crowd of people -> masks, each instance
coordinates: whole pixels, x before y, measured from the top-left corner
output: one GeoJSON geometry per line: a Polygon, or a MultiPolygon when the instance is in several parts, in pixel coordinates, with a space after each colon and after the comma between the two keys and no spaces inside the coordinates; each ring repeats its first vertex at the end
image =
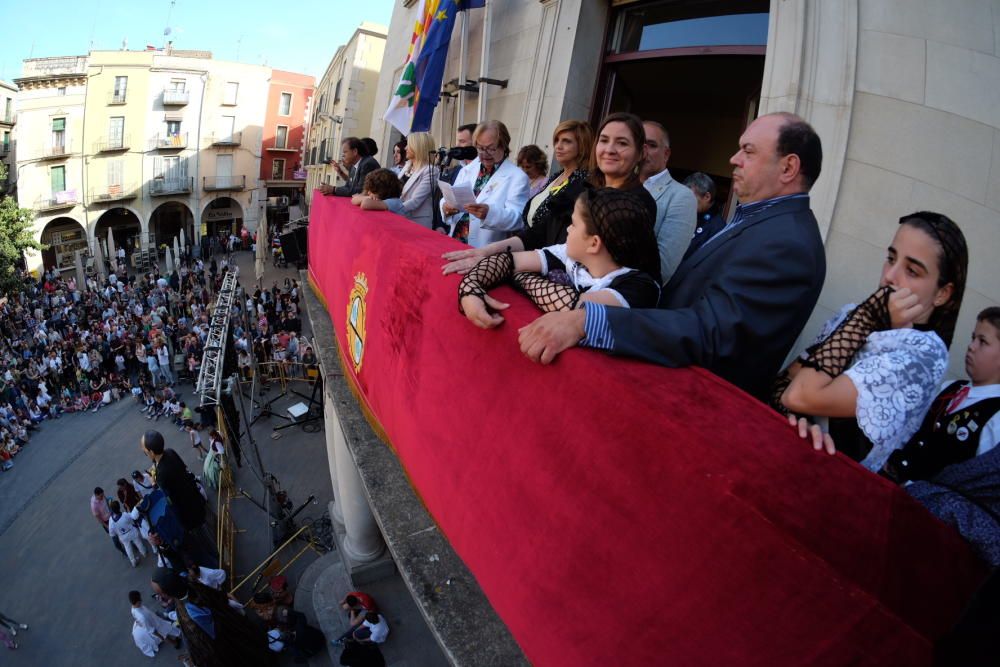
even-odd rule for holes
{"type": "Polygon", "coordinates": [[[822,143],[811,126],[793,113],[767,114],[748,124],[730,161],[735,205],[724,214],[713,177],[694,172],[681,184],[669,174],[670,136],[662,124],[627,113],[611,113],[593,130],[586,121],[562,121],[551,135],[555,168],[549,172],[545,152],[526,145],[511,159],[511,133],[496,119],[458,129],[456,146],[473,147],[476,156],[441,172],[422,155],[434,142],[417,132],[395,146],[393,169],[379,169],[367,140],[345,140],[342,153],[346,186],[323,189],[326,194],[351,197],[362,209],[390,210],[467,243],[467,249],[444,253],[443,274],[463,274],[458,290],[459,309],[476,327],[500,326],[506,305],[489,294],[492,287],[511,282],[545,313],[518,333],[521,352],[544,365],[572,346],[584,346],[672,367],[703,366],[788,416],[790,425],[821,450],[843,452],[870,470],[898,482],[940,518],[957,527],[987,561],[1000,565],[997,489],[1000,483],[1000,308],[981,311],[966,356],[967,381],[943,381],[968,274],[968,246],[959,225],[945,215],[928,211],[902,211],[874,292],[860,304],[848,304],[827,323],[818,339],[782,371],[782,366],[816,305],[826,274],[825,250],[808,196],[822,169],[822,143]],[[471,193],[476,202],[458,206],[446,193],[409,185],[414,174],[424,174],[471,193]],[[412,214],[435,200],[438,217],[412,214]]]}

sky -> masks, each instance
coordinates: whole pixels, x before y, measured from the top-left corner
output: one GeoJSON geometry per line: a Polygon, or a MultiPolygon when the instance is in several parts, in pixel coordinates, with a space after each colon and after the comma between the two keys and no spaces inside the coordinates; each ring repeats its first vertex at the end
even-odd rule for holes
{"type": "Polygon", "coordinates": [[[388,26],[395,0],[301,0],[292,3],[258,0],[56,0],[43,3],[24,0],[0,0],[4,7],[5,30],[0,51],[0,79],[10,81],[21,76],[22,59],[33,57],[84,55],[91,50],[118,50],[126,38],[128,50],[142,50],[149,44],[161,47],[171,38],[175,49],[210,50],[215,59],[267,65],[279,69],[313,75],[318,82],[338,46],[345,43],[363,20],[388,26]],[[164,29],[169,26],[172,34],[164,38],[164,29]]]}

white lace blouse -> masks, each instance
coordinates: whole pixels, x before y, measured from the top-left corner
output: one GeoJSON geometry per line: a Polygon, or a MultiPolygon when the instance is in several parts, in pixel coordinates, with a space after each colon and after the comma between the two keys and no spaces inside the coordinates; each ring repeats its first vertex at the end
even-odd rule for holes
{"type": "MultiPolygon", "coordinates": [[[[873,444],[873,448],[861,463],[870,470],[877,471],[881,469],[891,452],[903,446],[917,431],[936,394],[947,367],[948,351],[943,341],[935,332],[912,329],[891,329],[870,334],[865,345],[858,351],[845,373],[851,379],[857,390],[856,420],[860,429],[873,444]]],[[[825,339],[856,306],[849,304],[827,322],[817,340],[825,339]]]]}

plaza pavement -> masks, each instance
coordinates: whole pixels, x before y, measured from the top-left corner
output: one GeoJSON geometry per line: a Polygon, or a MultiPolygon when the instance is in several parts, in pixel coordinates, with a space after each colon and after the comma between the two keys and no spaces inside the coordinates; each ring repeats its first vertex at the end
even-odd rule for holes
{"type": "MultiPolygon", "coordinates": [[[[32,626],[18,635],[18,651],[1,649],[4,665],[23,666],[125,667],[149,663],[175,665],[178,651],[165,643],[155,660],[140,655],[132,640],[127,591],[139,590],[150,608],[156,609],[148,583],[156,562],[147,555],[134,570],[90,515],[89,500],[94,486],[102,486],[114,498],[115,480],[150,464],[139,448],[140,434],[155,426],[195,473],[201,474],[198,459],[185,434],[163,419],[155,423],[147,420],[129,396],[97,413],[72,414],[43,424],[15,460],[15,468],[0,476],[0,571],[2,575],[0,611],[32,626]]],[[[322,517],[333,497],[323,431],[307,434],[297,427],[283,430],[279,439],[271,439],[272,427],[287,422],[264,417],[251,429],[265,469],[276,476],[297,508],[312,494],[317,497],[296,519],[322,517]]],[[[384,648],[388,664],[397,666],[446,664],[398,575],[369,588],[386,610],[390,625],[399,630],[384,648]]],[[[234,500],[233,517],[240,532],[236,538],[236,577],[251,572],[271,551],[267,516],[247,499],[234,500]]],[[[317,624],[310,600],[316,581],[336,581],[336,553],[332,553],[312,571],[294,605],[317,624]]],[[[235,474],[236,484],[260,502],[265,492],[247,464],[235,474]]],[[[318,556],[309,550],[285,572],[294,587],[318,556]]],[[[252,283],[253,263],[248,251],[237,255],[245,288],[252,283]]],[[[263,284],[296,277],[296,270],[268,268],[263,284]]],[[[301,397],[290,394],[275,401],[273,407],[280,415],[301,397]]],[[[183,399],[197,405],[191,384],[178,385],[183,399]]],[[[331,658],[322,652],[308,664],[329,665],[331,658]]],[[[279,390],[272,390],[265,398],[276,398],[279,390]]],[[[346,577],[336,585],[347,588],[346,577]]],[[[310,334],[307,320],[303,332],[310,334]]]]}

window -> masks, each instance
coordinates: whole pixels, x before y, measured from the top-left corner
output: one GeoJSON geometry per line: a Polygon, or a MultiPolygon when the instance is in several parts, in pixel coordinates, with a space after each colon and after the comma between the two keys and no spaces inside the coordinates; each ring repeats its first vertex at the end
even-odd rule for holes
{"type": "Polygon", "coordinates": [[[109,121],[109,125],[108,148],[124,148],[124,117],[111,117],[109,121]]]}
{"type": "Polygon", "coordinates": [[[52,120],[52,141],[51,145],[54,153],[63,153],[65,150],[65,118],[57,118],[52,120]]]}
{"type": "Polygon", "coordinates": [[[108,160],[108,184],[109,192],[117,191],[116,194],[120,192],[123,184],[124,160],[120,159],[108,160]]]}
{"type": "Polygon", "coordinates": [[[285,160],[280,158],[273,160],[272,165],[272,171],[271,178],[277,180],[284,180],[285,164],[285,160]]]}
{"type": "Polygon", "coordinates": [[[56,194],[66,191],[65,170],[65,166],[60,166],[51,167],[50,172],[50,176],[51,192],[54,199],[56,194]]]}
{"type": "Polygon", "coordinates": [[[166,136],[171,137],[176,137],[180,135],[181,131],[181,121],[177,120],[165,120],[166,126],[166,136]]]}
{"type": "Polygon", "coordinates": [[[63,86],[57,88],[57,96],[65,96],[66,94],[66,90],[67,90],[65,86],[63,86]]]}
{"type": "Polygon", "coordinates": [[[186,81],[182,79],[175,79],[170,81],[168,89],[173,92],[185,92],[186,86],[186,81]]]}
{"type": "Polygon", "coordinates": [[[327,150],[326,148],[327,140],[323,139],[320,145],[319,156],[319,160],[321,163],[325,163],[327,159],[327,150]]]}
{"type": "Polygon", "coordinates": [[[622,53],[663,49],[730,45],[767,45],[768,16],[766,3],[755,3],[713,2],[710,15],[703,3],[687,3],[665,2],[661,1],[624,10],[620,18],[616,34],[612,37],[613,53],[622,53]]]}
{"type": "Polygon", "coordinates": [[[10,131],[5,131],[3,135],[3,140],[2,144],[3,148],[2,153],[9,153],[10,137],[10,131]]]}
{"type": "Polygon", "coordinates": [[[287,148],[287,143],[288,127],[280,125],[277,126],[275,142],[275,148],[287,148]]]}
{"type": "Polygon", "coordinates": [[[10,98],[6,98],[4,112],[4,120],[8,123],[12,122],[13,116],[12,106],[13,100],[10,98]]]}
{"type": "Polygon", "coordinates": [[[233,155],[218,155],[216,158],[216,186],[222,188],[231,186],[233,182],[233,155]]]}
{"type": "Polygon", "coordinates": [[[126,99],[127,81],[127,76],[116,76],[114,84],[113,103],[125,103],[126,99]]]}
{"type": "Polygon", "coordinates": [[[334,105],[340,100],[341,94],[342,79],[338,79],[338,80],[335,86],[334,99],[334,105]]]}
{"type": "Polygon", "coordinates": [[[229,142],[233,141],[235,125],[235,116],[221,116],[218,134],[218,139],[229,142]]]}
{"type": "Polygon", "coordinates": [[[239,86],[238,82],[227,82],[225,85],[222,105],[237,105],[238,90],[239,86]]]}
{"type": "Polygon", "coordinates": [[[291,114],[292,97],[292,93],[281,93],[280,98],[278,115],[287,116],[291,114]]]}
{"type": "Polygon", "coordinates": [[[309,164],[314,165],[317,163],[316,156],[317,149],[314,145],[310,150],[309,159],[309,164]]]}

